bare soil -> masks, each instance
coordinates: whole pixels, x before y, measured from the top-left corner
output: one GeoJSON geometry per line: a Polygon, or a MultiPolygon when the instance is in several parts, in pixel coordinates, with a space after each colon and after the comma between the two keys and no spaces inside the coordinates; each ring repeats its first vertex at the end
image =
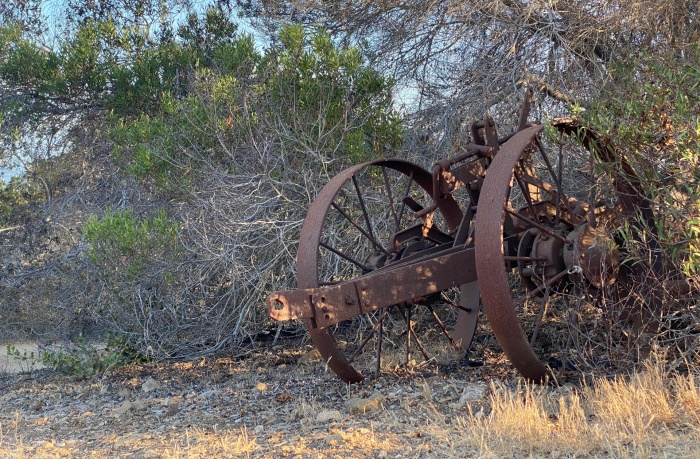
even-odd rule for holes
{"type": "Polygon", "coordinates": [[[303,340],[295,339],[239,359],[225,358],[192,362],[166,362],[130,366],[86,380],[71,379],[48,369],[0,374],[0,458],[356,458],[393,458],[550,457],[554,458],[633,457],[697,457],[697,446],[700,442],[700,379],[690,374],[666,378],[660,365],[624,380],[603,378],[584,384],[577,373],[558,386],[526,386],[500,353],[485,350],[483,367],[462,366],[458,360],[403,365],[388,369],[379,377],[348,386],[327,369],[312,346],[303,340]]]}
{"type": "Polygon", "coordinates": [[[81,381],[71,379],[46,369],[0,376],[0,457],[122,457],[145,458],[168,457],[461,457],[479,455],[478,449],[444,429],[458,416],[485,409],[488,379],[511,378],[515,375],[505,362],[497,362],[478,368],[426,364],[395,369],[375,379],[349,386],[326,369],[312,346],[296,342],[261,351],[241,360],[222,359],[182,363],[161,363],[126,367],[109,374],[81,381]]]}

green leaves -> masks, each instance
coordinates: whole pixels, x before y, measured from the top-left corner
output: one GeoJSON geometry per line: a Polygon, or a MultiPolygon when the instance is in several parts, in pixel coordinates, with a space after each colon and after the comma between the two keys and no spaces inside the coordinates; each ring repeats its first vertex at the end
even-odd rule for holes
{"type": "Polygon", "coordinates": [[[116,285],[122,282],[132,282],[141,276],[147,266],[155,260],[162,258],[164,253],[170,255],[177,253],[178,241],[178,224],[170,223],[165,212],[161,210],[149,219],[136,219],[130,211],[115,212],[107,211],[102,219],[94,215],[88,219],[83,228],[83,234],[89,246],[86,252],[88,258],[91,262],[100,267],[108,281],[116,285]]]}
{"type": "Polygon", "coordinates": [[[632,167],[642,186],[642,194],[654,202],[659,241],[669,259],[689,276],[700,274],[700,233],[696,224],[700,219],[700,209],[697,204],[700,200],[700,130],[698,122],[700,111],[700,48],[685,49],[683,54],[664,56],[642,54],[636,58],[614,64],[610,69],[612,78],[597,104],[584,114],[586,121],[610,140],[632,167]]]}

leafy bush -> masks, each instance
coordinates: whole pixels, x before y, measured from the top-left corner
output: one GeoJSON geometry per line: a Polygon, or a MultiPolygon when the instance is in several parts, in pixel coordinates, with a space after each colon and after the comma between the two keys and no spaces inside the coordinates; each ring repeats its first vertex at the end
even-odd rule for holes
{"type": "Polygon", "coordinates": [[[696,64],[700,58],[700,49],[696,48],[664,58],[643,54],[611,68],[612,79],[596,105],[585,114],[587,121],[612,142],[618,150],[624,154],[640,181],[643,194],[654,203],[659,241],[667,258],[688,276],[700,275],[700,243],[697,223],[700,216],[700,70],[696,64]]]}
{"type": "Polygon", "coordinates": [[[122,337],[110,336],[105,346],[98,346],[88,343],[84,338],[80,337],[64,350],[41,350],[37,352],[22,352],[11,345],[7,345],[7,355],[16,359],[25,364],[27,369],[33,369],[39,363],[62,374],[80,379],[84,379],[110,371],[132,363],[147,362],[148,358],[135,350],[127,344],[126,340],[122,337]]]}

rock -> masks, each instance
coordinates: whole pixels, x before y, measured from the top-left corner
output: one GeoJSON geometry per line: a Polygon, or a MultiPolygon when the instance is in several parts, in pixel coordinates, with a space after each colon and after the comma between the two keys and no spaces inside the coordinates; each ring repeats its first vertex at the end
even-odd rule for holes
{"type": "Polygon", "coordinates": [[[148,393],[161,388],[162,384],[154,379],[150,377],[142,384],[141,388],[143,392],[148,393]]]}
{"type": "Polygon", "coordinates": [[[338,410],[324,410],[319,413],[316,418],[316,421],[320,423],[325,423],[334,421],[338,421],[342,420],[343,416],[338,410]]]}
{"type": "Polygon", "coordinates": [[[298,360],[298,363],[303,364],[316,363],[321,359],[321,355],[317,349],[313,349],[306,352],[301,355],[298,360]]]}
{"type": "Polygon", "coordinates": [[[459,400],[458,404],[467,404],[465,403],[481,400],[485,395],[487,391],[487,387],[480,385],[472,385],[464,388],[459,400]]]}
{"type": "Polygon", "coordinates": [[[256,425],[254,428],[254,434],[259,435],[263,433],[264,431],[264,426],[262,425],[256,425]]]}
{"type": "Polygon", "coordinates": [[[114,410],[118,415],[123,415],[130,411],[136,411],[141,410],[146,408],[146,404],[141,400],[137,400],[133,401],[125,400],[122,405],[114,410]]]}
{"type": "Polygon", "coordinates": [[[351,399],[346,402],[346,405],[351,412],[356,413],[367,413],[377,411],[383,408],[386,398],[380,393],[376,392],[368,398],[360,399],[351,399]]]}
{"type": "Polygon", "coordinates": [[[258,382],[256,387],[258,388],[256,389],[262,392],[268,390],[268,386],[266,383],[262,382],[258,382]]]}
{"type": "Polygon", "coordinates": [[[431,389],[427,382],[425,380],[423,383],[423,397],[426,401],[431,402],[434,400],[431,389]]]}
{"type": "Polygon", "coordinates": [[[209,390],[202,393],[198,396],[198,398],[209,399],[215,396],[222,394],[221,390],[212,389],[214,390],[209,390]]]}
{"type": "Polygon", "coordinates": [[[169,397],[165,398],[162,402],[162,405],[168,407],[173,406],[177,406],[183,402],[184,398],[181,396],[176,396],[174,397],[169,397]]]}
{"type": "Polygon", "coordinates": [[[324,440],[327,443],[332,443],[341,442],[344,440],[343,439],[342,435],[338,434],[332,434],[325,437],[324,440]]]}

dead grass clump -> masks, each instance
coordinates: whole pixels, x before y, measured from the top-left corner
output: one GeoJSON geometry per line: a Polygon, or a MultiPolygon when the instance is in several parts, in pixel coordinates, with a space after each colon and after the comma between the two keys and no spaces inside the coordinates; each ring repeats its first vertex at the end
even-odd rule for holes
{"type": "Polygon", "coordinates": [[[478,439],[480,450],[498,455],[509,453],[516,451],[531,454],[556,451],[560,453],[571,453],[595,449],[594,442],[580,396],[575,391],[564,394],[552,394],[550,388],[527,384],[515,390],[510,389],[501,384],[491,383],[490,414],[486,416],[480,415],[471,415],[462,422],[473,438],[478,439]]]}
{"type": "Polygon", "coordinates": [[[26,457],[26,449],[23,443],[20,426],[20,419],[19,414],[15,414],[13,422],[9,425],[0,422],[0,457],[11,459],[16,458],[21,458],[26,457]]]}
{"type": "Polygon", "coordinates": [[[650,366],[642,372],[632,374],[629,378],[617,377],[611,380],[599,379],[592,386],[585,389],[585,397],[590,408],[591,413],[604,432],[621,440],[645,441],[654,436],[658,436],[659,430],[669,426],[676,420],[676,412],[671,391],[671,382],[660,365],[650,366]]]}
{"type": "Polygon", "coordinates": [[[695,377],[691,374],[675,378],[673,386],[676,397],[676,412],[680,415],[681,421],[686,423],[694,429],[700,435],[700,388],[695,377]]]}
{"type": "Polygon", "coordinates": [[[693,445],[700,439],[700,386],[694,375],[669,376],[660,364],[652,364],[626,378],[599,379],[579,390],[567,390],[531,385],[526,385],[513,389],[497,383],[491,383],[490,414],[472,413],[458,422],[469,432],[472,443],[484,453],[498,456],[518,454],[534,455],[554,453],[591,456],[646,457],[667,453],[675,457],[695,457],[696,452],[693,445]]]}

